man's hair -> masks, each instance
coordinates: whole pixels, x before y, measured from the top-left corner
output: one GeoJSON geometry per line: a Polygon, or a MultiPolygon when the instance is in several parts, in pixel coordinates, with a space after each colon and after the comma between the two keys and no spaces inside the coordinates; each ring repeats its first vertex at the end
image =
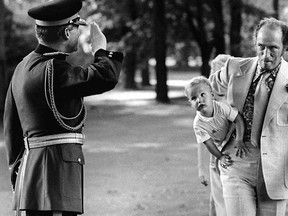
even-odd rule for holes
{"type": "Polygon", "coordinates": [[[55,26],[40,26],[36,25],[35,29],[37,38],[45,43],[49,43],[48,44],[52,43],[56,43],[61,41],[62,39],[63,41],[63,36],[65,33],[65,28],[71,29],[75,26],[71,25],[55,26]]]}
{"type": "Polygon", "coordinates": [[[266,18],[262,19],[255,29],[254,34],[254,42],[256,43],[257,38],[259,30],[264,26],[266,26],[270,28],[280,28],[282,32],[282,44],[285,46],[287,46],[288,44],[287,45],[288,40],[287,36],[288,28],[285,22],[281,21],[271,17],[272,18],[266,18]]]}
{"type": "Polygon", "coordinates": [[[201,84],[207,85],[210,89],[212,92],[213,90],[213,89],[210,82],[207,77],[202,76],[198,76],[193,78],[188,81],[188,84],[185,85],[185,92],[184,90],[185,96],[189,99],[187,100],[191,101],[191,91],[190,91],[192,87],[196,85],[201,84]]]}

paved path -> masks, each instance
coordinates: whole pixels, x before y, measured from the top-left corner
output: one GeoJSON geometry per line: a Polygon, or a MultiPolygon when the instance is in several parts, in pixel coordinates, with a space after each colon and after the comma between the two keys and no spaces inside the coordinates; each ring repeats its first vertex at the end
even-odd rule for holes
{"type": "MultiPolygon", "coordinates": [[[[197,170],[196,163],[197,155],[195,139],[192,129],[193,112],[183,96],[183,87],[179,83],[174,81],[174,87],[171,83],[169,95],[172,100],[171,104],[167,105],[155,103],[155,94],[153,90],[127,92],[113,91],[101,95],[86,98],[85,102],[88,106],[88,117],[85,127],[86,141],[84,147],[84,152],[86,161],[85,170],[85,216],[197,216],[208,216],[208,195],[209,189],[200,185],[197,178],[197,170]]],[[[12,216],[11,205],[11,196],[5,151],[3,144],[3,135],[0,133],[0,216],[12,216]]]]}
{"type": "MultiPolygon", "coordinates": [[[[152,88],[142,91],[113,91],[101,95],[86,98],[85,102],[88,106],[88,117],[85,126],[86,141],[84,147],[84,152],[86,161],[85,170],[85,216],[208,216],[208,203],[209,187],[203,187],[197,180],[197,147],[192,129],[192,124],[194,113],[184,97],[183,92],[183,79],[169,83],[170,88],[169,96],[173,101],[168,105],[155,103],[155,93],[152,88]]],[[[3,140],[3,134],[0,133],[0,216],[10,216],[14,215],[11,209],[11,195],[5,150],[3,140]]]]}

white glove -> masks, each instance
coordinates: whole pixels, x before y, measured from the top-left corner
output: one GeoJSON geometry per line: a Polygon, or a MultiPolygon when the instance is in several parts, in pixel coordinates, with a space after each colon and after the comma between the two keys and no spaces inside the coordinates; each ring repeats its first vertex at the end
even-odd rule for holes
{"type": "Polygon", "coordinates": [[[94,22],[90,24],[90,34],[92,50],[93,56],[99,49],[103,49],[106,50],[107,48],[107,40],[105,36],[100,29],[98,25],[94,22]]]}

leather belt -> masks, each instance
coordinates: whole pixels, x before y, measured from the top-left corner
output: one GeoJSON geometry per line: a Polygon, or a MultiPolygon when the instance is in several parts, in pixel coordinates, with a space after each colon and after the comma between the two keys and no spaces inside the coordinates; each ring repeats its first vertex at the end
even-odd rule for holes
{"type": "Polygon", "coordinates": [[[26,137],[24,139],[25,147],[27,150],[35,148],[40,148],[54,145],[63,144],[73,143],[76,144],[83,145],[84,141],[85,135],[81,133],[61,133],[63,134],[47,135],[48,136],[34,137],[30,138],[26,137]]]}

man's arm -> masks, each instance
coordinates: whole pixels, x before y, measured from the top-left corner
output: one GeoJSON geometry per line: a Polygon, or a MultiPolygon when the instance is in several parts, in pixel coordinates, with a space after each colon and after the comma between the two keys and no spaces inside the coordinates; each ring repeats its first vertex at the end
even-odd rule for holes
{"type": "Polygon", "coordinates": [[[226,96],[227,92],[228,85],[229,81],[229,74],[228,67],[230,62],[230,58],[228,58],[223,67],[220,69],[210,74],[210,75],[209,79],[216,95],[221,96],[226,96]]]}
{"type": "Polygon", "coordinates": [[[17,176],[18,169],[20,165],[22,156],[25,148],[24,145],[23,133],[19,118],[18,113],[12,92],[12,86],[11,82],[7,92],[7,93],[5,105],[3,122],[4,124],[4,136],[6,147],[9,168],[11,176],[11,180],[12,188],[14,189],[15,184],[17,176]]]}
{"type": "MultiPolygon", "coordinates": [[[[215,73],[220,70],[221,70],[221,68],[225,66],[226,61],[233,56],[226,54],[218,54],[211,62],[211,66],[210,75],[214,74],[215,73]]],[[[224,95],[223,91],[221,94],[216,92],[215,93],[215,99],[220,101],[225,100],[226,100],[226,92],[224,95]]]]}

